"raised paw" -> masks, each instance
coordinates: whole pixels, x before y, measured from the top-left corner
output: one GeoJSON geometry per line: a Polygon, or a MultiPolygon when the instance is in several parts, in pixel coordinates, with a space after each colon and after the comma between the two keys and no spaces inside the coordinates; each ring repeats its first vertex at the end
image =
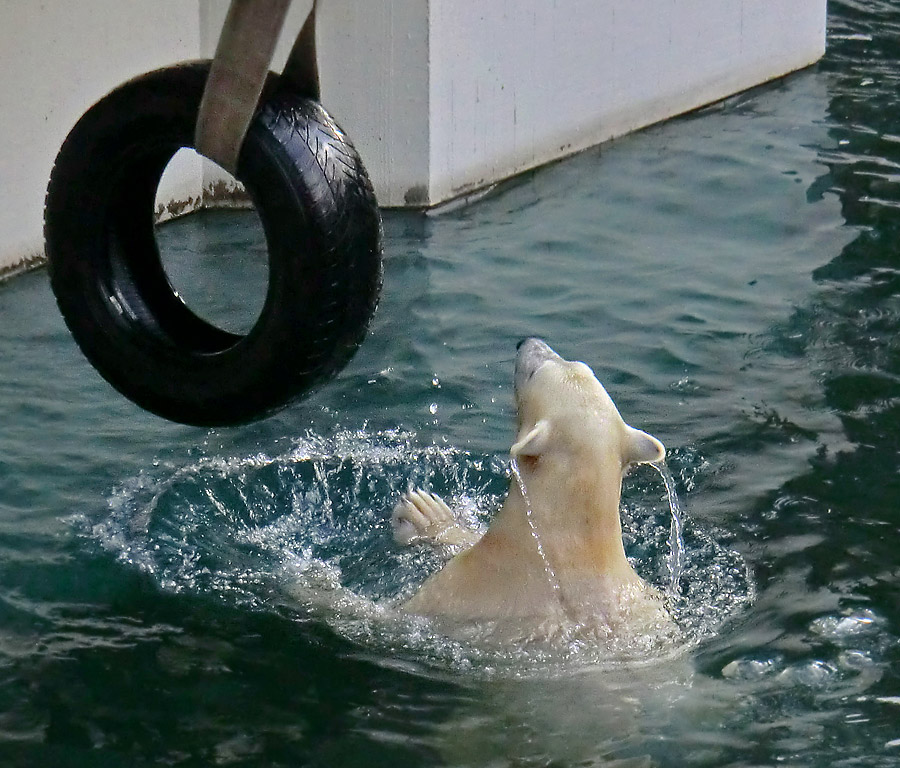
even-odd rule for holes
{"type": "Polygon", "coordinates": [[[421,540],[443,543],[441,534],[456,524],[453,514],[444,501],[438,495],[419,489],[415,489],[404,493],[392,512],[392,524],[395,540],[398,544],[405,545],[421,540]]]}

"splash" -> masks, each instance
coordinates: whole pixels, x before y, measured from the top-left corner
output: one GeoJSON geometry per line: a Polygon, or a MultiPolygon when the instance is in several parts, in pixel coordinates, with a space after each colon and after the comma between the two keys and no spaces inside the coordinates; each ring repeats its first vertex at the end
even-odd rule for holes
{"type": "MultiPolygon", "coordinates": [[[[420,446],[413,433],[349,431],[326,437],[308,433],[280,453],[235,457],[204,456],[185,465],[161,464],[123,483],[110,496],[106,510],[82,521],[85,533],[129,567],[145,571],[165,591],[211,597],[245,609],[273,612],[300,623],[325,624],[369,655],[422,669],[461,670],[467,673],[527,675],[564,664],[605,664],[609,657],[585,644],[556,650],[536,647],[485,648],[440,634],[429,621],[396,610],[444,560],[431,547],[396,547],[390,528],[390,509],[409,485],[437,491],[471,526],[484,528],[505,495],[510,480],[521,482],[507,458],[479,455],[444,445],[420,446]]],[[[622,523],[628,554],[639,573],[660,588],[681,583],[672,608],[688,644],[708,636],[749,597],[751,587],[743,559],[695,526],[673,532],[667,508],[664,517],[657,498],[645,506],[625,505],[622,523]]],[[[551,583],[559,585],[541,544],[539,530],[529,521],[551,583]]],[[[653,483],[645,482],[627,493],[652,495],[653,483]]]]}

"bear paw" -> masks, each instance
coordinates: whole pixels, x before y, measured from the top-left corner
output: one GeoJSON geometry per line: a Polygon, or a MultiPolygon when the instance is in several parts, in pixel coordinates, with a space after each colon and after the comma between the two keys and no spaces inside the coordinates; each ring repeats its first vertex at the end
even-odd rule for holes
{"type": "Polygon", "coordinates": [[[453,513],[444,501],[436,494],[419,489],[406,491],[394,508],[391,519],[395,541],[402,546],[417,542],[423,542],[453,546],[473,544],[479,537],[477,533],[460,525],[453,513]]]}

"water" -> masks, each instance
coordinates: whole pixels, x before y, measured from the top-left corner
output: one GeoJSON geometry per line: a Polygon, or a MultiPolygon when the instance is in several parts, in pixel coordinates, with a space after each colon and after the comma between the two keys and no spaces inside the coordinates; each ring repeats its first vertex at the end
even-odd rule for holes
{"type": "Polygon", "coordinates": [[[558,577],[547,557],[535,522],[533,510],[524,481],[517,462],[514,458],[511,462],[511,473],[524,501],[529,529],[547,577],[547,581],[551,588],[556,600],[560,603],[560,607],[564,607],[558,577]]]}
{"type": "Polygon", "coordinates": [[[685,550],[683,528],[683,520],[684,514],[677,493],[675,478],[663,461],[652,465],[658,471],[664,482],[668,502],[671,514],[671,521],[668,542],[668,553],[666,561],[669,577],[666,593],[670,598],[676,597],[680,591],[680,583],[684,569],[685,550]]]}
{"type": "MultiPolygon", "coordinates": [[[[41,271],[0,286],[0,760],[8,766],[597,765],[628,760],[662,766],[893,766],[900,756],[900,562],[897,555],[900,437],[898,320],[900,3],[831,2],[828,56],[811,71],[520,179],[472,206],[436,216],[387,215],[386,292],[370,338],[340,377],[304,403],[258,425],[212,432],[163,423],[115,395],[87,366],[64,329],[41,271]],[[650,663],[611,664],[589,648],[489,654],[390,611],[440,561],[432,552],[393,547],[387,522],[394,501],[409,484],[431,488],[483,526],[506,490],[512,429],[512,359],[518,338],[542,335],[562,354],[590,362],[629,422],[661,438],[684,512],[682,576],[672,607],[686,640],[682,654],[650,663]]],[[[641,468],[625,479],[622,516],[628,555],[641,575],[664,590],[670,585],[670,510],[658,475],[641,468]]],[[[165,231],[169,244],[209,241],[248,259],[249,221],[213,215],[165,231]]],[[[260,271],[227,257],[219,259],[222,283],[241,286],[260,271]]],[[[198,285],[189,257],[178,266],[185,285],[198,285]]]]}

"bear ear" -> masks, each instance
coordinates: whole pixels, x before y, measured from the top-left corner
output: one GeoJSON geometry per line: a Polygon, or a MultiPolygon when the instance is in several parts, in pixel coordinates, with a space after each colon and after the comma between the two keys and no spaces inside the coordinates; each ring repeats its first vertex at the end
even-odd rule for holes
{"type": "Polygon", "coordinates": [[[645,432],[638,430],[626,425],[627,437],[627,442],[625,459],[629,463],[654,463],[662,461],[665,457],[665,448],[659,440],[645,432]]]}
{"type": "Polygon", "coordinates": [[[550,423],[546,420],[542,419],[521,439],[512,445],[510,452],[514,458],[519,456],[530,457],[538,457],[544,452],[548,444],[550,429],[550,423]]]}

